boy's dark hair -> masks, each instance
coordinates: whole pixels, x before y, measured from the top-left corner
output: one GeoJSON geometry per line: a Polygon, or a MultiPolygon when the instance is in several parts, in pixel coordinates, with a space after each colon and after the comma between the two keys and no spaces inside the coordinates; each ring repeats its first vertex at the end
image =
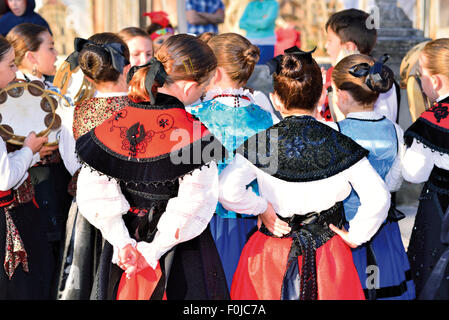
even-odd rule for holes
{"type": "Polygon", "coordinates": [[[331,29],[340,38],[343,43],[350,42],[354,42],[361,54],[370,55],[375,46],[377,41],[377,31],[375,28],[367,29],[367,22],[370,16],[369,14],[361,10],[353,9],[348,9],[336,13],[331,16],[326,24],[326,30],[331,29]]]}

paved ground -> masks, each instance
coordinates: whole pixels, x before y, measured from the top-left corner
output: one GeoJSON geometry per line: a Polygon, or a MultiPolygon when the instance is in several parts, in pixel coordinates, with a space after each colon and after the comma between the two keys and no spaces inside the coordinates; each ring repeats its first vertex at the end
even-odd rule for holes
{"type": "Polygon", "coordinates": [[[402,239],[404,244],[404,246],[407,250],[408,247],[411,234],[416,214],[418,206],[417,205],[415,206],[399,206],[398,209],[399,210],[404,213],[407,217],[399,222],[399,226],[401,230],[402,239]]]}

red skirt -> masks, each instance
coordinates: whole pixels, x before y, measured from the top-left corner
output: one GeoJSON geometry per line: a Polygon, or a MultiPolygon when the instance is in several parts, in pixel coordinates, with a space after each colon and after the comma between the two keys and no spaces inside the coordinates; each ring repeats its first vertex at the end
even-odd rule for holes
{"type": "MultiPolygon", "coordinates": [[[[127,279],[126,274],[124,272],[120,281],[116,299],[119,300],[150,300],[156,287],[158,284],[162,276],[162,272],[159,263],[157,267],[154,271],[151,267],[149,267],[143,270],[130,279],[127,279]]],[[[166,295],[164,294],[164,300],[166,300],[166,295]]]]}
{"type": "MultiPolygon", "coordinates": [[[[289,252],[293,241],[291,238],[280,239],[267,236],[258,231],[249,240],[242,253],[238,267],[234,276],[231,291],[231,299],[236,300],[280,300],[284,275],[286,271],[289,252]]],[[[318,295],[318,300],[365,300],[364,294],[357,271],[354,265],[351,250],[339,236],[335,236],[317,250],[316,256],[318,295]]],[[[300,270],[302,265],[302,255],[297,259],[300,270]]]]}

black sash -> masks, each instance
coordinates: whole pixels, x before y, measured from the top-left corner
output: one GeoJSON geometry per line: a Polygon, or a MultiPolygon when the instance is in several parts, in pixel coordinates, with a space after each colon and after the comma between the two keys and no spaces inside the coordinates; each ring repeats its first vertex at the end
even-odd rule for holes
{"type": "MultiPolygon", "coordinates": [[[[338,203],[329,210],[319,213],[312,213],[305,215],[296,215],[289,219],[279,218],[288,223],[292,230],[292,232],[283,238],[293,238],[292,246],[289,253],[287,266],[283,281],[281,296],[281,300],[318,300],[318,294],[316,264],[316,251],[328,241],[336,235],[328,226],[331,224],[341,228],[343,224],[343,220],[344,212],[342,203],[338,203]],[[299,275],[298,257],[303,255],[301,275],[299,275]]],[[[275,237],[263,224],[259,232],[271,237],[275,237]]]]}

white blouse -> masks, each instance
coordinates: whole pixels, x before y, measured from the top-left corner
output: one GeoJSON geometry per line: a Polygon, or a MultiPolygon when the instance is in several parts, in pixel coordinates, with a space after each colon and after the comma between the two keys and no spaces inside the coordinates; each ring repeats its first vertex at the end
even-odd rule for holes
{"type": "MultiPolygon", "coordinates": [[[[206,228],[215,210],[218,200],[218,169],[216,163],[212,162],[209,167],[205,166],[179,180],[180,185],[177,197],[169,200],[166,210],[159,221],[155,238],[151,243],[141,242],[137,244],[137,250],[143,255],[150,266],[155,270],[160,257],[176,245],[182,242],[188,241],[200,235],[206,228]]],[[[108,177],[101,175],[87,167],[83,167],[78,178],[77,193],[77,202],[81,213],[90,223],[100,230],[104,238],[114,246],[114,263],[118,262],[118,250],[129,244],[136,246],[136,241],[131,238],[122,218],[131,207],[123,195],[118,183],[114,180],[109,181],[108,177]]]]}
{"type": "Polygon", "coordinates": [[[32,151],[29,147],[24,147],[20,150],[11,153],[7,153],[6,143],[0,138],[0,191],[8,191],[12,189],[17,189],[28,177],[28,169],[37,163],[40,159],[39,154],[33,155],[32,151]]]}
{"type": "Polygon", "coordinates": [[[411,146],[406,152],[403,161],[402,175],[406,181],[417,184],[427,182],[434,167],[435,166],[445,170],[449,170],[449,154],[441,154],[438,152],[434,152],[429,148],[426,147],[415,139],[414,140],[411,146]]]}
{"type": "MultiPolygon", "coordinates": [[[[407,149],[404,157],[402,173],[405,180],[411,183],[417,184],[427,182],[430,176],[434,166],[444,170],[449,170],[449,154],[442,154],[438,152],[433,152],[430,148],[426,147],[421,143],[414,139],[411,147],[407,149]]],[[[437,103],[447,98],[448,94],[437,99],[437,103]]]]}
{"type": "Polygon", "coordinates": [[[384,116],[388,119],[395,123],[396,123],[398,115],[398,102],[396,90],[395,84],[387,93],[383,93],[379,95],[379,99],[375,102],[374,111],[384,116]]]}
{"type": "Polygon", "coordinates": [[[329,178],[311,182],[302,182],[294,183],[281,180],[269,175],[256,167],[238,153],[234,160],[220,175],[220,187],[219,200],[226,209],[248,215],[261,215],[267,208],[267,202],[271,203],[278,214],[285,218],[295,215],[303,215],[313,212],[321,212],[329,209],[339,202],[343,201],[350,195],[352,188],[356,190],[360,198],[361,205],[356,216],[350,223],[349,237],[351,242],[360,245],[370,240],[375,234],[387,216],[390,205],[390,195],[385,184],[366,158],[363,159],[348,169],[329,178]],[[260,197],[256,195],[250,188],[245,187],[255,179],[259,182],[260,197]]]}

